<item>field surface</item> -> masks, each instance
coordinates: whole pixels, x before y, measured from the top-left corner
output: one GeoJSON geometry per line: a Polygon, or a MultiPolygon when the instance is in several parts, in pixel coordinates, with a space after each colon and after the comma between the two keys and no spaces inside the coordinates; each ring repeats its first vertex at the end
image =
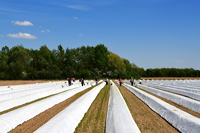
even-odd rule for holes
{"type": "MultiPolygon", "coordinates": [[[[127,104],[132,116],[139,128],[142,133],[172,133],[180,132],[177,130],[165,120],[156,113],[149,108],[146,104],[139,99],[132,93],[124,87],[119,85],[115,82],[127,104]]],[[[92,104],[87,112],[81,122],[76,129],[75,133],[102,133],[105,131],[106,119],[106,115],[109,96],[109,89],[110,89],[109,85],[103,88],[98,95],[95,100],[92,104]]],[[[38,128],[44,124],[80,97],[85,94],[92,89],[92,87],[82,91],[60,103],[47,110],[43,112],[31,119],[25,122],[18,126],[14,129],[9,132],[11,133],[31,133],[38,129],[38,128]]],[[[7,86],[27,84],[33,84],[38,83],[49,82],[51,81],[44,81],[39,80],[35,81],[0,81],[0,86],[7,86]]],[[[193,115],[200,118],[200,114],[196,112],[190,110],[177,104],[158,96],[151,94],[153,95],[172,105],[193,115]]]]}

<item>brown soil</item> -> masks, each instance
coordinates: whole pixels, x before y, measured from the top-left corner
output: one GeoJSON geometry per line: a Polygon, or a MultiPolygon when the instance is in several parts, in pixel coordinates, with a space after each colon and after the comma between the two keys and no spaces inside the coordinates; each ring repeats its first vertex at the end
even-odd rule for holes
{"type": "MultiPolygon", "coordinates": [[[[169,133],[173,132],[174,133],[178,132],[178,131],[156,113],[153,111],[144,103],[139,99],[132,93],[125,88],[117,84],[127,104],[134,119],[142,133],[161,133],[159,132],[165,133],[169,133]]],[[[86,114],[85,115],[83,119],[77,128],[75,132],[78,133],[86,132],[89,133],[103,133],[105,128],[105,124],[107,108],[109,96],[109,86],[105,86],[100,92],[86,114]]],[[[11,131],[9,132],[12,133],[31,133],[37,129],[42,125],[52,118],[54,116],[65,108],[81,96],[93,88],[89,88],[69,98],[64,101],[45,111],[24,123],[20,125],[11,131]]],[[[6,81],[7,83],[0,81],[0,87],[3,83],[3,85],[10,85],[14,83],[20,84],[31,83],[40,83],[37,81],[6,81]]],[[[197,113],[192,112],[197,116],[198,118],[200,115],[197,113]]],[[[183,108],[181,106],[177,105],[179,109],[183,108]]],[[[169,104],[173,104],[175,105],[173,102],[167,101],[171,103],[169,104]]],[[[43,82],[50,82],[48,81],[40,81],[43,82]]],[[[185,111],[190,111],[187,109],[185,109],[185,111]]],[[[164,100],[166,99],[160,98],[164,100]]]]}
{"type": "MultiPolygon", "coordinates": [[[[0,80],[0,86],[4,86],[17,85],[30,84],[43,83],[52,81],[52,80],[0,80]]],[[[54,81],[56,80],[53,80],[53,82],[54,81]]]]}
{"type": "Polygon", "coordinates": [[[193,80],[196,79],[200,79],[200,77],[141,77],[141,79],[147,79],[160,80],[182,80],[189,79],[193,80]]]}
{"type": "Polygon", "coordinates": [[[100,92],[85,115],[81,122],[76,129],[74,133],[103,133],[105,129],[106,119],[108,103],[110,88],[109,86],[105,86],[100,92]]]}

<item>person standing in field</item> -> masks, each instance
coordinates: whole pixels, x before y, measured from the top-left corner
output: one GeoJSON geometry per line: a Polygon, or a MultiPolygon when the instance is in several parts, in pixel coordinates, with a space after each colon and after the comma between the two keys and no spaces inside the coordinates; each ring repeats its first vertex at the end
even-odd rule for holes
{"type": "Polygon", "coordinates": [[[85,83],[84,82],[84,81],[83,77],[81,80],[82,87],[85,83]]]}
{"type": "Polygon", "coordinates": [[[68,78],[68,85],[71,86],[71,78],[68,78]]]}
{"type": "Polygon", "coordinates": [[[121,87],[122,84],[122,79],[120,77],[119,81],[121,87]]]}
{"type": "Polygon", "coordinates": [[[108,84],[108,78],[106,76],[106,80],[105,81],[107,86],[108,84]]]}
{"type": "Polygon", "coordinates": [[[130,80],[131,85],[133,86],[134,82],[134,79],[132,77],[130,80]]]}
{"type": "Polygon", "coordinates": [[[98,76],[96,76],[95,80],[96,82],[96,86],[98,83],[98,76]]]}
{"type": "Polygon", "coordinates": [[[139,80],[139,84],[142,84],[142,80],[140,78],[139,80]]]}

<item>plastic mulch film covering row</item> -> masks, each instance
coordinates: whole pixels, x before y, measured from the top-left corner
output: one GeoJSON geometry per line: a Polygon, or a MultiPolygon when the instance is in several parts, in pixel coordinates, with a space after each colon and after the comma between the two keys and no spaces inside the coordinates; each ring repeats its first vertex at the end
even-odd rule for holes
{"type": "Polygon", "coordinates": [[[136,87],[138,87],[142,89],[157,95],[164,98],[174,102],[185,107],[190,109],[196,112],[200,113],[200,101],[194,100],[195,99],[191,99],[187,97],[186,97],[176,94],[160,90],[155,88],[149,87],[145,85],[139,85],[136,87]]]}
{"type": "Polygon", "coordinates": [[[140,133],[140,131],[138,127],[133,119],[131,114],[119,90],[116,85],[112,82],[111,82],[112,84],[110,88],[110,94],[108,108],[106,124],[106,133],[140,133]]]}
{"type": "Polygon", "coordinates": [[[81,86],[74,88],[62,93],[49,97],[39,101],[17,109],[4,114],[0,115],[0,133],[4,133],[8,132],[24,122],[32,118],[42,112],[46,110],[63,101],[79,92],[91,87],[91,84],[86,84],[85,86],[81,86]]]}
{"type": "Polygon", "coordinates": [[[79,123],[82,119],[92,103],[100,91],[105,85],[105,82],[104,82],[99,85],[95,87],[91,90],[82,96],[74,102],[71,104],[61,112],[54,117],[45,124],[42,126],[37,130],[33,133],[56,133],[60,132],[65,133],[73,133],[78,125],[79,123]]]}
{"type": "Polygon", "coordinates": [[[127,84],[124,84],[125,87],[133,93],[140,99],[145,103],[153,110],[175,127],[177,129],[181,132],[186,133],[190,132],[193,133],[199,133],[200,129],[200,119],[189,114],[167,103],[145,92],[138,89],[137,88],[127,84]]]}

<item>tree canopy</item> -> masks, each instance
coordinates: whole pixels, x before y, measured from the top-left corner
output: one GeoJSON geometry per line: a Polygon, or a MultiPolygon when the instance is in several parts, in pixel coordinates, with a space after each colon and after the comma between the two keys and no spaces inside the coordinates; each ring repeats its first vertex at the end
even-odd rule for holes
{"type": "Polygon", "coordinates": [[[82,78],[89,79],[93,79],[97,76],[100,78],[130,78],[132,77],[137,79],[142,76],[149,77],[200,77],[200,71],[189,68],[182,69],[174,68],[159,68],[152,69],[152,68],[145,70],[139,67],[135,64],[129,62],[129,60],[122,58],[118,55],[114,53],[110,52],[104,44],[99,44],[94,47],[92,46],[84,46],[76,48],[69,49],[69,48],[63,49],[62,45],[58,45],[57,49],[50,50],[46,45],[41,46],[38,50],[24,48],[22,44],[11,48],[4,46],[0,51],[0,80],[32,79],[30,80],[39,79],[64,79],[68,78],[73,77],[77,79],[82,78]]]}
{"type": "Polygon", "coordinates": [[[104,44],[99,44],[94,47],[88,46],[84,46],[76,48],[69,49],[69,48],[63,49],[62,45],[58,45],[57,49],[50,50],[46,45],[41,46],[38,50],[24,48],[23,45],[13,46],[15,47],[10,48],[6,46],[2,47],[0,54],[0,80],[25,79],[64,79],[72,77],[77,78],[83,78],[92,79],[96,76],[103,78],[107,77],[112,78],[118,78],[119,76],[125,78],[133,77],[137,78],[141,75],[135,71],[136,67],[132,67],[131,63],[127,60],[122,58],[116,54],[110,52],[104,44]]]}

